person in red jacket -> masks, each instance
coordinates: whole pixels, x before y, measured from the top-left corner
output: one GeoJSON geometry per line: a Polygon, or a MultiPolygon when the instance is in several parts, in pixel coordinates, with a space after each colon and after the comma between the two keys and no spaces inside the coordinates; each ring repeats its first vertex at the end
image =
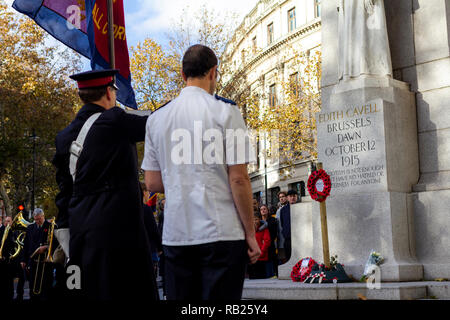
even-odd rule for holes
{"type": "Polygon", "coordinates": [[[261,255],[256,263],[248,266],[248,271],[249,279],[262,279],[271,277],[271,270],[272,270],[269,260],[269,249],[271,242],[270,234],[268,228],[260,228],[262,223],[262,218],[259,212],[254,213],[255,236],[261,251],[261,255]]]}

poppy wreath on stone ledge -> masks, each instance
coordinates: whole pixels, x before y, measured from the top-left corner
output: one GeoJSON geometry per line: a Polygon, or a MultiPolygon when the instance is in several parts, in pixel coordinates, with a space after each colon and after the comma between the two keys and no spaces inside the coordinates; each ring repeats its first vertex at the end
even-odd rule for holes
{"type": "Polygon", "coordinates": [[[302,282],[307,278],[308,278],[313,268],[317,263],[313,259],[309,257],[310,258],[304,258],[299,261],[293,268],[291,274],[291,279],[295,282],[302,282]],[[308,265],[306,267],[302,267],[302,265],[303,261],[309,259],[308,265]]]}
{"type": "Polygon", "coordinates": [[[321,202],[325,201],[328,196],[330,195],[331,187],[331,183],[330,176],[322,169],[320,169],[320,170],[312,172],[308,180],[307,186],[308,190],[309,193],[312,199],[316,201],[321,202]],[[317,190],[316,185],[317,181],[321,179],[322,180],[324,184],[324,188],[321,192],[317,190]]]}

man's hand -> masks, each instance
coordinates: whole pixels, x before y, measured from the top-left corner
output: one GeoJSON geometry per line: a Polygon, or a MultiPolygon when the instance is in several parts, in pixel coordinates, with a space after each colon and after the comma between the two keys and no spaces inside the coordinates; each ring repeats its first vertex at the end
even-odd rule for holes
{"type": "Polygon", "coordinates": [[[251,237],[246,237],[246,241],[248,245],[248,254],[250,262],[250,264],[252,264],[256,263],[259,258],[261,254],[261,251],[255,237],[253,236],[251,237]]]}
{"type": "Polygon", "coordinates": [[[46,250],[47,252],[48,246],[46,245],[44,246],[39,247],[38,252],[38,254],[41,254],[45,252],[46,250]]]}
{"type": "Polygon", "coordinates": [[[145,171],[144,176],[146,186],[148,191],[158,193],[164,193],[164,186],[162,178],[161,171],[145,171]]]}
{"type": "Polygon", "coordinates": [[[45,246],[41,246],[37,249],[36,249],[35,253],[37,254],[41,254],[45,252],[48,248],[48,247],[46,244],[45,246]]]}
{"type": "Polygon", "coordinates": [[[25,269],[26,265],[26,263],[24,262],[20,262],[20,267],[21,265],[22,269],[25,269]]]}

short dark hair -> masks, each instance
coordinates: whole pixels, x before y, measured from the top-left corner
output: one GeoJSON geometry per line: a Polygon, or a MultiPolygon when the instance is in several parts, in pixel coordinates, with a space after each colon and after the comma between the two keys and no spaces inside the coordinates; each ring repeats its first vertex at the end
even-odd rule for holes
{"type": "Polygon", "coordinates": [[[284,194],[284,196],[287,196],[287,192],[285,191],[280,191],[279,193],[278,191],[277,198],[278,196],[279,198],[280,194],[284,194]]]}
{"type": "Polygon", "coordinates": [[[196,44],[188,48],[184,55],[182,62],[182,66],[183,72],[187,78],[194,78],[201,77],[205,76],[210,69],[218,64],[218,60],[213,50],[206,46],[200,44],[196,44]]]}
{"type": "Polygon", "coordinates": [[[94,102],[95,102],[99,100],[105,95],[106,95],[107,89],[110,85],[106,85],[108,86],[105,86],[94,88],[79,89],[79,93],[78,91],[79,96],[85,105],[86,104],[94,102]]]}
{"type": "Polygon", "coordinates": [[[287,195],[297,195],[298,197],[298,194],[296,190],[292,189],[288,191],[287,195]]]}

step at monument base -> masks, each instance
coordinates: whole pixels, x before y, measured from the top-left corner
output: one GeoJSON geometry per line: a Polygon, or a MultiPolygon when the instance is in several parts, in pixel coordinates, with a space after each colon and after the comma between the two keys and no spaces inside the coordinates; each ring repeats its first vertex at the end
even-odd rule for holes
{"type": "Polygon", "coordinates": [[[242,299],[267,300],[354,300],[364,297],[370,300],[412,300],[429,298],[444,299],[450,299],[450,282],[423,281],[415,282],[399,282],[381,283],[380,289],[369,289],[366,283],[313,284],[307,284],[295,282],[289,280],[267,279],[259,280],[245,280],[242,299]]]}

